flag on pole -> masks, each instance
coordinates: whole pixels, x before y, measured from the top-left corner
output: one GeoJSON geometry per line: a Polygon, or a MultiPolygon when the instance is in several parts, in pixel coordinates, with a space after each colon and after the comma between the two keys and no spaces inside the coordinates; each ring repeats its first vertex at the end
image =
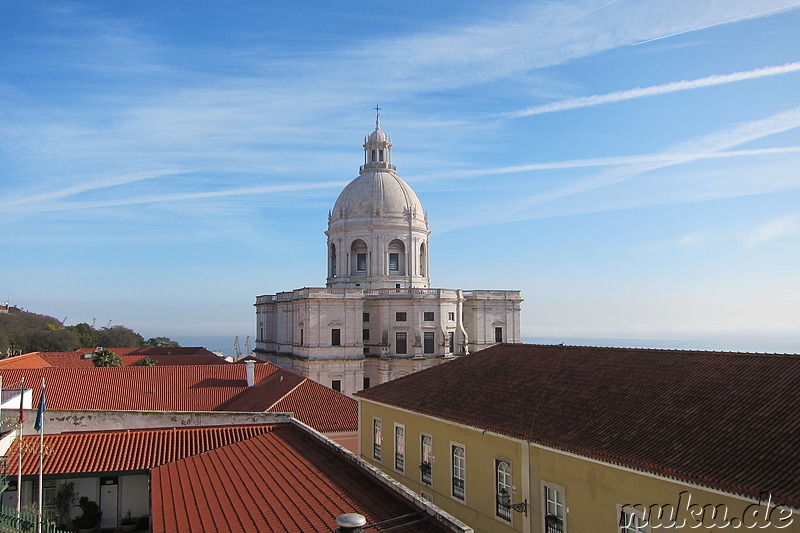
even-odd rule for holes
{"type": "Polygon", "coordinates": [[[19,416],[19,421],[20,425],[25,422],[24,409],[24,377],[22,377],[20,384],[20,393],[19,416]]]}
{"type": "Polygon", "coordinates": [[[45,388],[44,377],[42,383],[41,394],[38,408],[36,420],[33,428],[37,431],[41,431],[43,424],[43,416],[46,409],[45,402],[45,388]]]}

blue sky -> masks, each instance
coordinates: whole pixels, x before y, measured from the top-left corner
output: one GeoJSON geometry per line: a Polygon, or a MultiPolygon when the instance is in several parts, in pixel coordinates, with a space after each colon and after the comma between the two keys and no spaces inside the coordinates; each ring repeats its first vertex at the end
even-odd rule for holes
{"type": "Polygon", "coordinates": [[[324,284],[326,216],[343,186],[358,174],[364,136],[374,128],[374,106],[380,103],[382,129],[392,136],[398,173],[415,188],[430,217],[432,286],[471,289],[522,289],[524,339],[532,341],[800,352],[800,2],[788,0],[585,0],[539,1],[313,2],[208,1],[0,2],[0,299],[72,323],[122,324],[148,336],[253,335],[255,295],[324,284]]]}

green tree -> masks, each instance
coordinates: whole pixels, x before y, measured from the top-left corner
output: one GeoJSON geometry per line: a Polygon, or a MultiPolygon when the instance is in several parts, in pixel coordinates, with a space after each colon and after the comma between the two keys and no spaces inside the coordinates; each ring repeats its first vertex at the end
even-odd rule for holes
{"type": "Polygon", "coordinates": [[[64,329],[60,322],[52,317],[24,311],[12,307],[7,314],[0,314],[0,351],[5,353],[9,347],[13,350],[24,353],[36,351],[71,351],[80,347],[79,339],[75,333],[64,329]]]}
{"type": "Polygon", "coordinates": [[[155,366],[155,361],[148,356],[145,356],[145,357],[137,361],[132,365],[134,366],[155,366]]]}
{"type": "Polygon", "coordinates": [[[111,351],[107,349],[103,349],[99,352],[96,352],[92,359],[93,364],[97,367],[122,367],[122,362],[121,358],[111,351]]]}
{"type": "Polygon", "coordinates": [[[99,342],[96,346],[112,348],[119,347],[136,347],[143,346],[144,340],[141,336],[130,329],[120,325],[116,325],[108,328],[103,328],[97,332],[99,342]]]}
{"type": "Polygon", "coordinates": [[[144,342],[146,347],[165,347],[169,348],[176,347],[180,347],[180,344],[178,342],[174,341],[167,337],[153,337],[144,342]]]}
{"type": "Polygon", "coordinates": [[[78,337],[80,341],[80,348],[92,348],[100,346],[98,332],[87,323],[80,323],[71,326],[67,326],[67,329],[73,331],[78,337]]]}

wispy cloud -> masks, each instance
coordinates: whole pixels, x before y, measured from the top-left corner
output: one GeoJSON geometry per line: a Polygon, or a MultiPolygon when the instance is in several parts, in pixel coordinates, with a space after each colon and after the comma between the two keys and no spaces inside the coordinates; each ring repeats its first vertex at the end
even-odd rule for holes
{"type": "MultiPolygon", "coordinates": [[[[501,208],[494,205],[484,207],[485,216],[473,216],[445,222],[446,230],[457,228],[519,221],[580,212],[604,210],[603,205],[592,203],[591,208],[570,206],[548,211],[532,208],[537,207],[637,178],[653,171],[710,157],[722,156],[727,150],[736,146],[800,127],[800,106],[760,119],[736,124],[730,127],[677,144],[659,153],[634,158],[630,164],[607,169],[598,173],[546,191],[521,197],[513,203],[506,202],[501,208]]],[[[648,198],[649,203],[659,203],[659,198],[648,198]]],[[[618,208],[618,204],[614,204],[606,208],[618,208]]],[[[757,155],[760,150],[747,151],[757,155]]],[[[790,152],[798,151],[793,147],[790,152]]]]}
{"type": "MultiPolygon", "coordinates": [[[[33,202],[26,202],[26,207],[16,206],[17,210],[11,209],[7,212],[23,211],[30,214],[36,213],[106,208],[148,204],[169,203],[230,197],[247,197],[282,193],[286,194],[307,191],[331,189],[335,190],[340,189],[346,185],[348,181],[327,181],[321,182],[294,184],[272,185],[197,192],[183,192],[143,195],[134,197],[120,196],[104,200],[61,202],[49,203],[45,202],[28,205],[33,202]]],[[[0,203],[0,208],[5,207],[0,203]]]]}
{"type": "Polygon", "coordinates": [[[747,244],[752,246],[762,244],[786,237],[800,235],[800,213],[780,217],[763,224],[748,236],[745,241],[747,244]]]}
{"type": "Polygon", "coordinates": [[[716,22],[698,26],[664,35],[647,39],[631,44],[631,46],[636,46],[692,32],[706,29],[722,25],[729,24],[763,16],[786,10],[800,5],[800,2],[788,5],[764,10],[756,13],[739,16],[716,22]]]}
{"type": "Polygon", "coordinates": [[[772,66],[724,75],[715,75],[692,80],[685,80],[652,86],[564,100],[505,114],[507,116],[515,118],[593,106],[677,92],[721,85],[800,71],[800,61],[777,66],[772,66]]]}
{"type": "Polygon", "coordinates": [[[719,152],[667,152],[650,154],[580,159],[490,168],[441,172],[417,176],[415,182],[438,179],[459,178],[459,179],[491,175],[498,175],[537,171],[592,167],[606,167],[656,163],[678,163],[690,160],[715,159],[800,153],[800,146],[781,147],[741,150],[730,150],[719,152]]]}

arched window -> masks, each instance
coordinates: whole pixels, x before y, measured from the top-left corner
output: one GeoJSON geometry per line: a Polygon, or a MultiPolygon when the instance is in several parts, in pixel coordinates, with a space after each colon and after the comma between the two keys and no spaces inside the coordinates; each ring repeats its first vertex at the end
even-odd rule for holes
{"type": "Polygon", "coordinates": [[[330,248],[330,277],[336,277],[337,273],[337,260],[336,247],[334,243],[331,243],[330,248]]]}
{"type": "Polygon", "coordinates": [[[388,257],[389,275],[405,275],[405,245],[401,240],[395,239],[389,243],[388,250],[388,257]]]}
{"type": "Polygon", "coordinates": [[[511,499],[513,489],[511,481],[511,466],[505,461],[496,460],[496,512],[497,516],[505,520],[511,521],[511,509],[507,506],[511,499]]]}
{"type": "Polygon", "coordinates": [[[362,240],[358,239],[353,242],[351,246],[351,275],[367,275],[368,263],[367,259],[368,255],[368,249],[366,243],[362,240]]]}
{"type": "Polygon", "coordinates": [[[426,260],[427,262],[425,242],[420,245],[419,262],[420,260],[420,276],[426,276],[426,260]]]}

